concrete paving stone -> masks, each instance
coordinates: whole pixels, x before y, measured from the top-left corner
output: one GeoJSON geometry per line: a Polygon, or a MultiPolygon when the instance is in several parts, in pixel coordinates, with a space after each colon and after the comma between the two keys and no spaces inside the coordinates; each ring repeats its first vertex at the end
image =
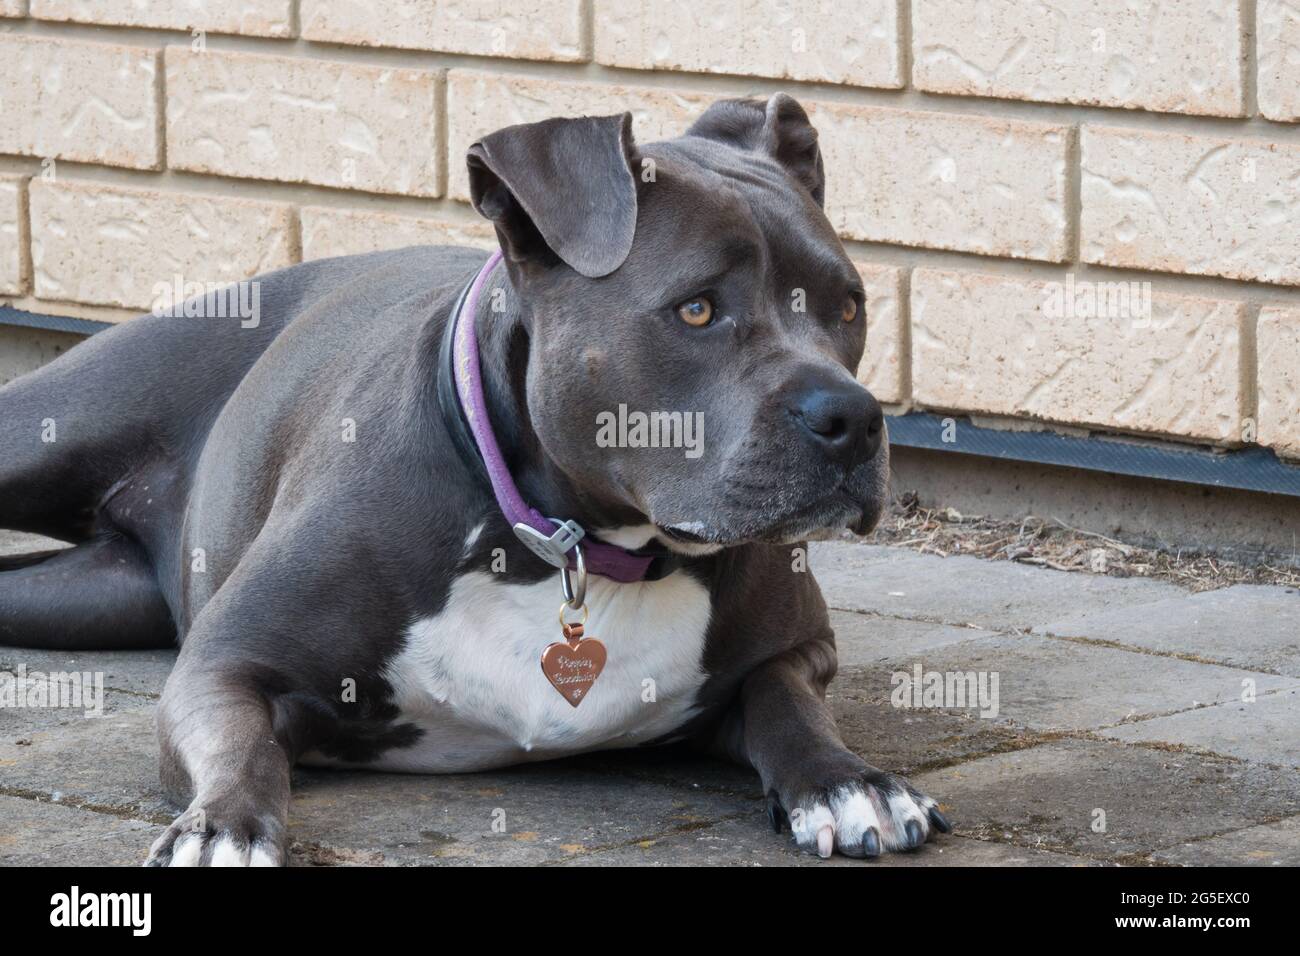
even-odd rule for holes
{"type": "Polygon", "coordinates": [[[839,666],[841,671],[917,654],[983,637],[993,636],[993,632],[975,628],[901,619],[847,611],[832,610],[830,615],[836,638],[839,666]]]}
{"type": "MultiPolygon", "coordinates": [[[[1253,681],[1257,693],[1298,686],[1295,679],[1064,640],[1021,634],[984,638],[893,661],[888,665],[861,671],[850,680],[856,694],[870,700],[888,700],[894,689],[894,673],[914,675],[918,663],[924,673],[987,675],[985,685],[992,696],[994,674],[997,678],[996,712],[983,719],[1001,720],[1040,731],[1093,729],[1143,717],[1162,715],[1199,706],[1239,700],[1245,680],[1253,681]]],[[[965,708],[948,706],[948,712],[987,713],[968,704],[965,708]]],[[[911,697],[903,701],[916,710],[911,697]]]]}
{"type": "Polygon", "coordinates": [[[1006,630],[1031,627],[1046,621],[1099,609],[1141,605],[1186,594],[1172,584],[1142,579],[1126,579],[1082,573],[1066,573],[1004,561],[992,561],[962,556],[943,558],[900,549],[837,541],[810,544],[809,565],[832,608],[910,618],[921,618],[959,625],[973,624],[988,629],[1006,630]]]}
{"type": "Polygon", "coordinates": [[[106,704],[120,699],[155,699],[160,695],[177,657],[177,650],[101,651],[56,651],[0,646],[0,671],[17,674],[18,665],[25,665],[27,674],[61,672],[102,674],[106,704]]]}
{"type": "Polygon", "coordinates": [[[1038,739],[1035,735],[965,713],[894,708],[886,698],[867,700],[854,694],[851,680],[838,678],[829,691],[829,699],[842,739],[848,748],[879,769],[910,777],[929,769],[1005,750],[1029,745],[1038,739]]]}
{"type": "Polygon", "coordinates": [[[1184,593],[1144,606],[1098,609],[1036,627],[1035,633],[1080,637],[1116,642],[1163,652],[1195,656],[1248,669],[1265,670],[1300,678],[1300,592],[1293,588],[1256,585],[1239,585],[1191,595],[1184,593]]]}
{"type": "Polygon", "coordinates": [[[1292,690],[1258,696],[1252,704],[1239,700],[1121,726],[1102,732],[1104,736],[1131,742],[1158,742],[1175,744],[1249,760],[1286,766],[1300,767],[1300,690],[1292,690]]]}
{"type": "Polygon", "coordinates": [[[1159,851],[1154,856],[1159,862],[1188,866],[1300,866],[1300,817],[1292,817],[1275,823],[1245,828],[1198,841],[1186,843],[1159,851]]]}
{"type": "Polygon", "coordinates": [[[32,866],[55,865],[90,866],[128,866],[141,864],[146,857],[148,848],[162,831],[162,827],[144,822],[52,803],[0,795],[0,866],[32,866]]]}
{"type": "Polygon", "coordinates": [[[1096,741],[1064,740],[1028,749],[996,755],[920,775],[911,782],[939,801],[959,834],[1042,849],[1072,852],[1107,861],[1130,857],[1149,858],[1162,849],[1200,838],[1275,820],[1300,813],[1300,776],[1292,771],[1191,754],[1096,741]],[[1093,831],[1100,810],[1104,812],[1105,832],[1093,831]]]}
{"type": "Polygon", "coordinates": [[[695,829],[608,850],[576,855],[559,863],[564,866],[814,866],[880,867],[909,866],[932,867],[955,866],[1062,866],[1091,865],[1089,861],[1060,854],[964,838],[956,835],[938,836],[917,853],[886,854],[871,862],[836,855],[826,861],[795,847],[788,832],[774,833],[761,812],[755,812],[751,818],[725,820],[712,826],[695,829]]]}
{"type": "Polygon", "coordinates": [[[534,865],[600,849],[629,844],[712,823],[739,813],[766,827],[761,800],[736,796],[646,782],[632,782],[620,775],[593,773],[560,761],[474,775],[419,776],[319,770],[298,770],[290,810],[290,836],[302,845],[320,845],[326,862],[335,859],[392,864],[473,864],[534,865]],[[494,820],[505,829],[494,832],[494,820]]]}
{"type": "Polygon", "coordinates": [[[692,790],[704,790],[746,798],[756,798],[760,795],[759,778],[752,769],[696,750],[686,743],[651,746],[634,749],[604,751],[572,757],[565,761],[565,766],[602,774],[620,774],[634,781],[655,783],[692,790]]]}
{"type": "Polygon", "coordinates": [[[101,718],[82,718],[61,725],[39,728],[18,739],[0,735],[0,792],[28,792],[58,796],[61,803],[124,811],[142,819],[162,823],[170,820],[176,812],[163,796],[159,780],[158,749],[153,705],[141,702],[133,708],[110,713],[101,718]]]}

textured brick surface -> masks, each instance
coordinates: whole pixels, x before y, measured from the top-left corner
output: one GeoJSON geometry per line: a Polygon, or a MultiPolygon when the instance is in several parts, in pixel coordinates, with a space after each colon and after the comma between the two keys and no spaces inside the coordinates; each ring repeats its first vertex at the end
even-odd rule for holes
{"type": "Polygon", "coordinates": [[[1087,126],[1082,136],[1081,214],[1081,252],[1085,262],[1300,285],[1300,148],[1257,140],[1238,140],[1087,126]]]}
{"type": "Polygon", "coordinates": [[[1238,0],[1215,0],[1181,4],[1143,0],[1121,3],[1098,3],[1093,0],[1060,0],[1047,5],[1037,0],[1010,0],[979,4],[954,0],[929,0],[912,4],[913,79],[918,88],[937,92],[1217,115],[1240,115],[1243,109],[1242,34],[1238,0]]]}
{"type": "Polygon", "coordinates": [[[25,258],[26,218],[24,207],[24,194],[25,186],[23,177],[0,175],[0,294],[23,294],[26,290],[25,258]]]}
{"type": "Polygon", "coordinates": [[[458,53],[532,59],[570,61],[584,59],[581,42],[581,0],[435,0],[374,3],[369,0],[302,0],[300,14],[302,35],[308,39],[338,43],[444,51],[458,53]]]}
{"type": "Polygon", "coordinates": [[[0,128],[0,152],[55,158],[139,168],[156,168],[161,160],[157,100],[158,56],[155,50],[138,47],[4,34],[0,36],[0,106],[4,107],[0,128]]]}
{"type": "Polygon", "coordinates": [[[595,58],[600,63],[631,68],[739,74],[890,88],[902,86],[898,0],[859,0],[850,4],[828,0],[808,0],[795,4],[774,0],[742,0],[738,2],[700,2],[696,0],[595,0],[595,58]]]}
{"type": "Polygon", "coordinates": [[[168,163],[173,167],[204,173],[305,183],[378,192],[433,196],[438,192],[435,140],[437,73],[238,53],[197,53],[174,45],[166,50],[168,163]]]}
{"type": "Polygon", "coordinates": [[[0,0],[0,17],[24,17],[27,13],[27,0],[0,0]]]}
{"type": "Polygon", "coordinates": [[[678,135],[718,97],[704,94],[547,80],[474,71],[451,70],[448,75],[449,194],[456,199],[469,200],[465,158],[468,147],[481,136],[506,126],[537,121],[554,116],[606,115],[630,111],[634,119],[634,133],[638,141],[646,142],[678,135]]]}
{"type": "Polygon", "coordinates": [[[495,232],[486,221],[455,222],[399,215],[322,207],[305,207],[300,212],[303,260],[308,260],[390,249],[419,244],[471,246],[493,249],[496,245],[495,232]]]}
{"type": "Polygon", "coordinates": [[[1257,326],[1258,384],[1258,438],[1260,443],[1277,448],[1279,452],[1291,458],[1300,458],[1300,309],[1265,308],[1261,312],[1257,326]]]}
{"type": "Polygon", "coordinates": [[[896,267],[857,261],[856,266],[862,279],[866,298],[867,342],[863,358],[858,370],[858,379],[868,386],[879,402],[902,403],[908,398],[908,370],[906,316],[903,306],[903,270],[896,267]]]}
{"type": "Polygon", "coordinates": [[[1258,84],[1257,95],[1261,114],[1271,119],[1281,121],[1300,121],[1300,6],[1292,0],[1258,0],[1257,15],[1258,84]]]}
{"type": "Polygon", "coordinates": [[[41,19],[112,25],[164,28],[279,37],[291,35],[291,0],[142,0],[31,0],[31,16],[41,19]]]}
{"type": "Polygon", "coordinates": [[[1230,442],[1239,439],[1244,413],[1244,393],[1239,368],[1244,306],[1237,303],[1152,293],[1149,315],[1089,317],[1079,315],[1059,316],[1053,310],[1053,288],[1045,283],[971,273],[919,269],[913,273],[911,285],[913,389],[915,400],[928,406],[1102,426],[1129,431],[1152,432],[1230,442]]]}
{"type": "Polygon", "coordinates": [[[1069,131],[1061,126],[935,113],[805,102],[818,128],[827,174],[827,212],[841,233],[849,238],[1060,262],[1067,255],[1066,164],[1069,131]]]}
{"type": "Polygon", "coordinates": [[[144,309],[153,304],[155,285],[181,275],[186,282],[231,282],[292,263],[293,236],[291,208],[281,204],[196,194],[120,188],[95,183],[34,181],[29,186],[32,228],[32,254],[36,296],[43,298],[144,309]]]}

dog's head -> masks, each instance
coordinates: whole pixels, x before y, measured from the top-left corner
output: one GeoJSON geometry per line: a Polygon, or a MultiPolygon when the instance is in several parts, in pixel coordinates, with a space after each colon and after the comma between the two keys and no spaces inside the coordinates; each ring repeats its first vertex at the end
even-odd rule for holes
{"type": "Polygon", "coordinates": [[[468,158],[473,204],[496,228],[513,283],[524,301],[529,339],[528,414],[543,451],[583,493],[643,515],[669,546],[689,552],[754,541],[789,542],[847,526],[865,532],[876,524],[885,502],[888,452],[880,406],[854,377],[865,343],[864,298],[859,278],[823,211],[824,175],[816,132],[799,103],[780,93],[766,101],[734,100],[715,103],[681,138],[642,146],[633,143],[630,115],[550,121],[506,128],[472,145],[468,158]]]}

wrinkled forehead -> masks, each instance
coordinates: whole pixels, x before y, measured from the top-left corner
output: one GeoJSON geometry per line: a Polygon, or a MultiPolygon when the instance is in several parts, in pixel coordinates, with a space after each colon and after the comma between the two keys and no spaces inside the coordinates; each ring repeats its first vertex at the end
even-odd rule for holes
{"type": "Polygon", "coordinates": [[[638,177],[638,223],[630,262],[638,263],[644,257],[676,263],[688,271],[706,271],[741,261],[754,261],[777,281],[808,281],[824,274],[846,279],[854,273],[835,232],[819,206],[778,163],[764,155],[693,136],[642,146],[634,172],[638,177]]]}

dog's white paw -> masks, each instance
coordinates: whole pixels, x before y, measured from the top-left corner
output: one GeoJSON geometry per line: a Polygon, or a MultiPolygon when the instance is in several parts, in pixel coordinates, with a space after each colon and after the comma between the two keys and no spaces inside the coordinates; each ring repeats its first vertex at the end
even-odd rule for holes
{"type": "Polygon", "coordinates": [[[219,813],[195,803],[174,821],[151,847],[145,866],[194,867],[202,866],[221,867],[280,866],[285,865],[281,823],[264,815],[219,813]]]}
{"type": "Polygon", "coordinates": [[[885,852],[902,852],[919,848],[936,832],[948,833],[951,827],[933,799],[917,791],[901,778],[872,769],[860,774],[858,778],[812,789],[788,811],[773,796],[769,796],[769,815],[777,829],[787,822],[797,845],[826,859],[835,852],[855,858],[874,858],[885,852]]]}

